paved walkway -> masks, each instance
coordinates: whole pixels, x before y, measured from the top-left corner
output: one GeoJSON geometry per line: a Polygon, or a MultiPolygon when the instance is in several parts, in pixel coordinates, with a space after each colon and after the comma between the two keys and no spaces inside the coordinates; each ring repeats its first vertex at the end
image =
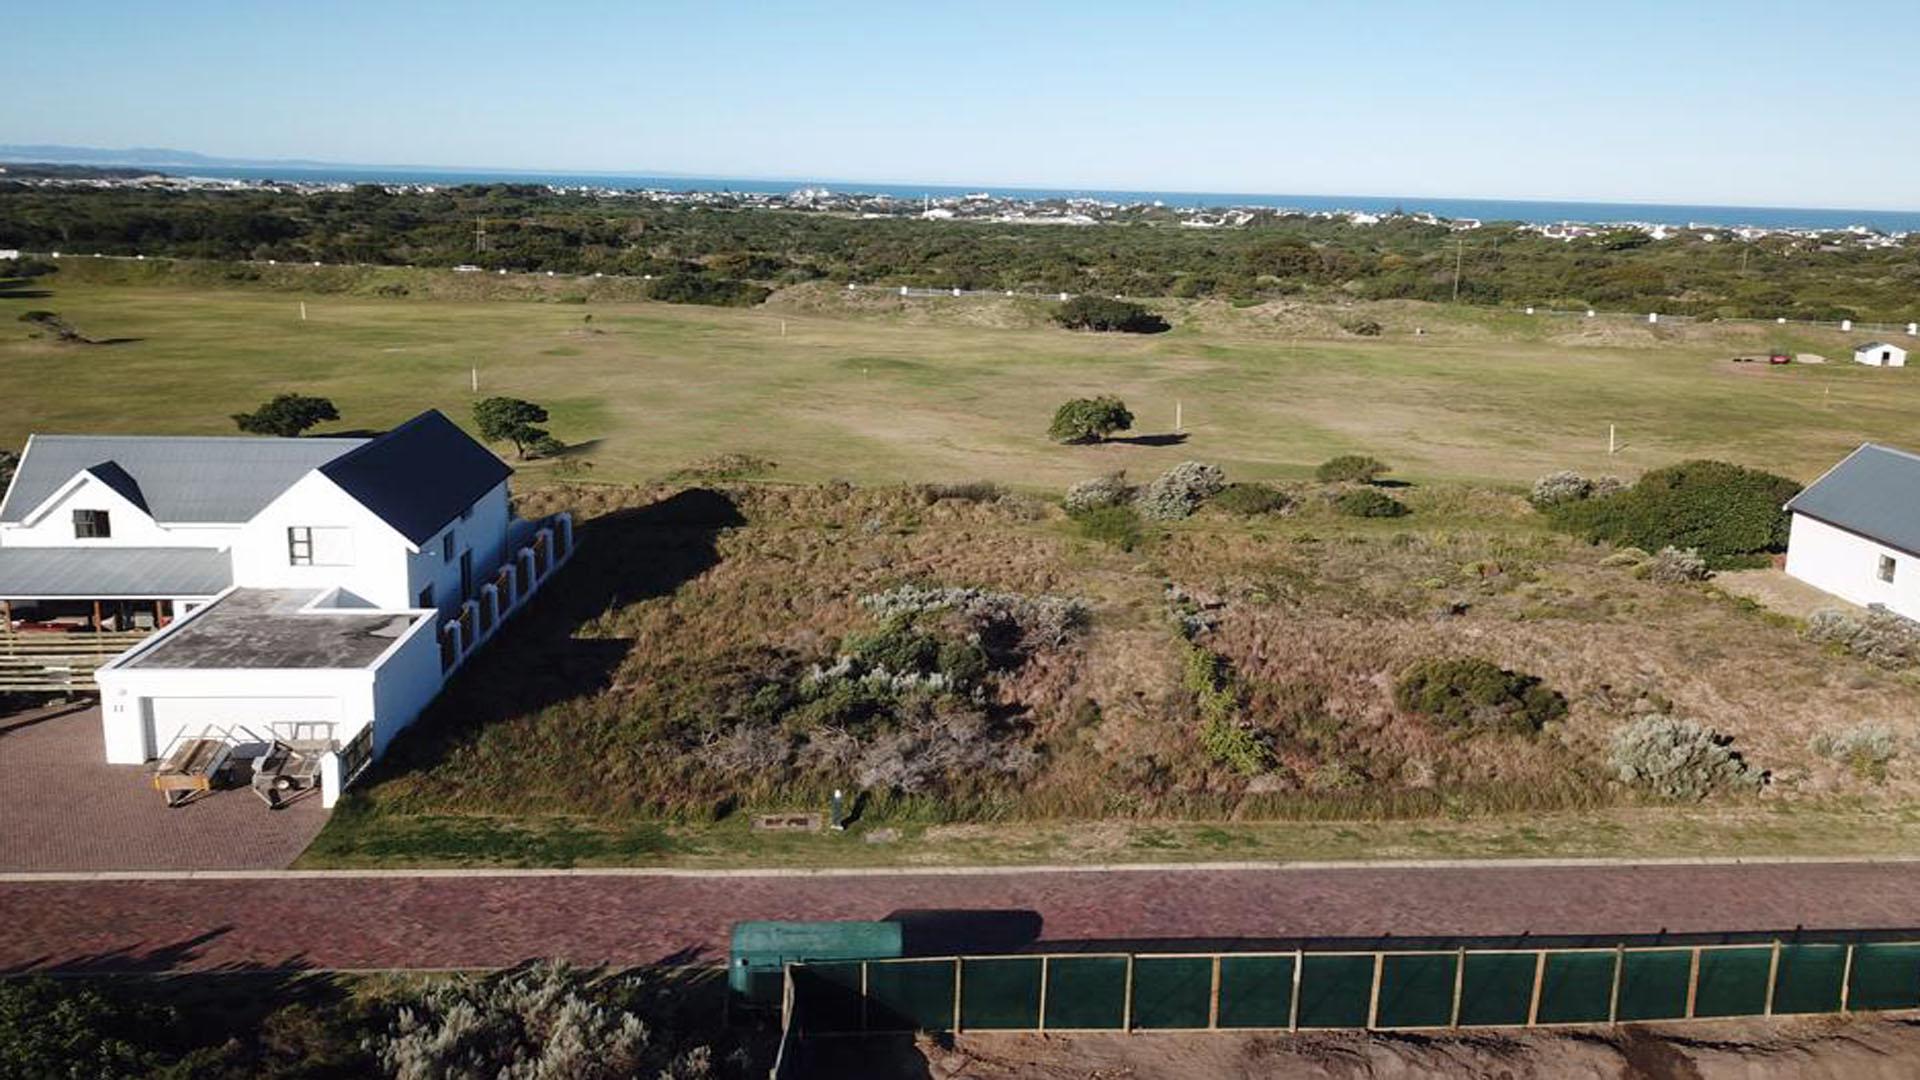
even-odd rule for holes
{"type": "Polygon", "coordinates": [[[166,809],[161,794],[151,788],[146,767],[105,764],[100,715],[97,706],[68,711],[46,710],[0,717],[0,871],[71,871],[125,869],[277,869],[290,865],[327,821],[316,796],[273,812],[248,790],[222,791],[178,809],[166,809]]]}
{"type": "Polygon", "coordinates": [[[1785,865],[1095,871],[853,876],[363,876],[0,883],[0,970],[196,970],[498,967],[544,956],[618,965],[715,960],[723,955],[730,925],[741,919],[872,919],[918,911],[908,946],[921,954],[1036,948],[1099,948],[1152,940],[1161,947],[1288,947],[1291,939],[1534,938],[1841,929],[1920,930],[1920,863],[1785,865]]]}

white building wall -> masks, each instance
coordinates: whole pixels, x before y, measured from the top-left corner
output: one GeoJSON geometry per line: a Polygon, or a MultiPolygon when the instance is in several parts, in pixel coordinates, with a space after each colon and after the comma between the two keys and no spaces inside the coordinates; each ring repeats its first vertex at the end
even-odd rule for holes
{"type": "Polygon", "coordinates": [[[410,554],[405,539],[317,470],[302,478],[253,518],[241,531],[233,550],[235,582],[239,586],[265,588],[341,588],[379,608],[406,609],[414,606],[407,576],[410,554]],[[292,527],[345,530],[345,553],[328,564],[294,565],[290,561],[288,530],[292,527]]]}
{"type": "Polygon", "coordinates": [[[141,764],[160,754],[183,729],[190,736],[206,725],[243,725],[262,735],[272,734],[266,727],[275,720],[315,720],[336,723],[335,738],[345,743],[374,719],[373,672],[363,669],[172,669],[104,668],[95,674],[100,686],[107,762],[119,764],[141,764]]]}
{"type": "Polygon", "coordinates": [[[376,722],[373,751],[376,758],[383,756],[396,735],[412,724],[443,687],[445,677],[441,669],[439,638],[436,621],[429,620],[416,628],[386,655],[376,668],[373,689],[373,705],[376,722]]]}
{"type": "Polygon", "coordinates": [[[0,547],[85,547],[90,548],[177,547],[225,548],[240,534],[240,525],[160,525],[145,512],[98,479],[88,476],[56,498],[45,512],[29,522],[0,526],[0,547]],[[82,509],[107,511],[111,535],[107,538],[77,539],[74,534],[73,511],[82,509]]]}
{"type": "Polygon", "coordinates": [[[511,516],[507,485],[504,481],[475,502],[468,517],[452,521],[407,559],[408,597],[400,606],[418,606],[420,594],[430,584],[433,588],[433,604],[447,617],[455,617],[464,598],[461,594],[460,555],[467,550],[472,552],[473,596],[506,559],[506,538],[511,516]],[[452,557],[446,558],[444,539],[450,532],[454,538],[452,557]]]}
{"type": "Polygon", "coordinates": [[[1786,569],[1788,574],[1824,591],[1858,605],[1880,604],[1900,615],[1920,619],[1920,559],[1800,513],[1792,514],[1786,569]],[[1880,558],[1891,557],[1895,563],[1894,581],[1886,582],[1879,579],[1880,558]]]}
{"type": "Polygon", "coordinates": [[[1907,355],[1906,350],[1898,346],[1884,344],[1872,350],[1860,350],[1855,352],[1855,361],[1872,366],[1905,367],[1907,355]]]}

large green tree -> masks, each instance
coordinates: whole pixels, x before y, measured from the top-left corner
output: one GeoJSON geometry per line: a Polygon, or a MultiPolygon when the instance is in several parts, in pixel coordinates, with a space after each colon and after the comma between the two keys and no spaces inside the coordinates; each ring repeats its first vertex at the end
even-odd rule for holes
{"type": "Polygon", "coordinates": [[[231,414],[238,429],[246,433],[295,438],[321,422],[340,420],[340,413],[329,399],[292,393],[277,395],[250,413],[231,414]]]}
{"type": "Polygon", "coordinates": [[[1049,437],[1055,441],[1065,443],[1099,442],[1115,432],[1131,428],[1134,417],[1119,397],[1101,396],[1093,398],[1072,399],[1058,407],[1049,428],[1049,437]]]}
{"type": "Polygon", "coordinates": [[[554,441],[550,433],[540,426],[548,421],[549,415],[544,407],[521,399],[506,397],[490,397],[476,402],[473,407],[474,418],[483,438],[492,442],[509,441],[515,445],[517,457],[526,458],[529,449],[545,448],[554,441]]]}

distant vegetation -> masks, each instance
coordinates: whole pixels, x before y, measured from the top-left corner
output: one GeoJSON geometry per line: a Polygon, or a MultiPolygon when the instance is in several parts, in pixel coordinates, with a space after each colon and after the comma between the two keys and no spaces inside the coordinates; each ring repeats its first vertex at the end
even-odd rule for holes
{"type": "Polygon", "coordinates": [[[1135,418],[1120,399],[1108,395],[1092,398],[1080,398],[1069,400],[1057,408],[1048,430],[1049,438],[1062,443],[1088,443],[1101,441],[1116,432],[1130,429],[1135,418]]]}
{"type": "Polygon", "coordinates": [[[320,423],[340,420],[340,414],[333,402],[326,398],[287,393],[278,395],[250,413],[233,414],[232,418],[239,430],[246,433],[290,438],[298,436],[320,423]]]}
{"type": "MultiPolygon", "coordinates": [[[[1663,240],[1631,228],[1573,241],[1552,240],[1510,223],[1492,223],[1463,235],[1406,217],[1367,226],[1268,211],[1244,228],[1195,231],[1143,210],[1136,226],[1037,229],[1021,225],[856,219],[812,213],[701,208],[554,194],[534,185],[469,186],[428,194],[389,194],[376,187],[321,194],[48,189],[0,183],[0,245],[31,251],[428,266],[653,276],[652,295],[671,302],[751,304],[765,287],[811,280],[1120,295],[1260,299],[1296,295],[1658,311],[1688,315],[1908,321],[1920,286],[1919,237],[1886,248],[1867,248],[1843,238],[1771,236],[1744,243],[1725,231],[1682,231],[1663,240]]],[[[1348,332],[1369,336],[1375,327],[1357,321],[1348,332]]]]}
{"type": "Polygon", "coordinates": [[[1061,303],[1052,317],[1058,324],[1069,329],[1133,333],[1159,333],[1171,328],[1164,318],[1141,305],[1121,300],[1094,296],[1079,296],[1061,303]]]}
{"type": "MultiPolygon", "coordinates": [[[[1669,548],[1696,553],[1713,569],[1764,562],[1764,555],[1785,550],[1789,520],[1782,506],[1802,489],[1798,482],[1766,472],[1718,461],[1696,460],[1650,471],[1629,487],[1581,498],[1567,493],[1580,491],[1579,477],[1549,477],[1554,494],[1541,508],[1557,526],[1591,540],[1653,551],[1669,548]]],[[[1536,486],[1535,503],[1541,505],[1542,488],[1536,486]]]]}

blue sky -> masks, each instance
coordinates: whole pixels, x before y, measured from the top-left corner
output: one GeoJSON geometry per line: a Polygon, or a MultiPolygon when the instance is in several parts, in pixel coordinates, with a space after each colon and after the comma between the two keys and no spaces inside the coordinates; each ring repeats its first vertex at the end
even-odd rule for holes
{"type": "Polygon", "coordinates": [[[384,0],[125,2],[66,0],[7,6],[7,92],[0,96],[0,142],[172,147],[225,156],[310,158],[341,162],[1069,187],[1920,208],[1920,73],[1909,58],[1920,6],[1912,3],[1471,3],[965,3],[849,4],[384,0]]]}

